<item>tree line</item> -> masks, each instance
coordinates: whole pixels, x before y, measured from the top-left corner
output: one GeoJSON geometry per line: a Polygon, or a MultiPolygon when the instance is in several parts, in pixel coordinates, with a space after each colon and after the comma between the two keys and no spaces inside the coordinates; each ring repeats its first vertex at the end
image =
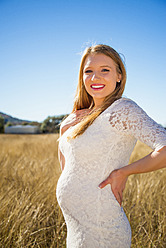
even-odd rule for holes
{"type": "MultiPolygon", "coordinates": [[[[48,116],[42,123],[36,122],[22,122],[21,125],[29,125],[38,126],[39,130],[39,133],[58,133],[59,131],[61,121],[65,118],[66,115],[60,115],[58,116],[48,116]]],[[[17,125],[9,121],[5,124],[4,118],[0,115],[0,133],[4,133],[5,126],[12,126],[17,125]]]]}

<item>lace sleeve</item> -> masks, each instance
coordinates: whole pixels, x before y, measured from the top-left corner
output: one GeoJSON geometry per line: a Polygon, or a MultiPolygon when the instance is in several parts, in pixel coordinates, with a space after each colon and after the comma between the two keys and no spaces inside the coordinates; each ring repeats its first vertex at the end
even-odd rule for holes
{"type": "Polygon", "coordinates": [[[152,149],[157,150],[161,149],[164,146],[166,146],[166,130],[147,115],[145,111],[141,108],[133,101],[129,99],[126,98],[121,101],[119,105],[117,105],[111,114],[110,118],[109,120],[111,125],[117,129],[125,132],[126,134],[134,136],[137,139],[151,147],[152,149]]]}

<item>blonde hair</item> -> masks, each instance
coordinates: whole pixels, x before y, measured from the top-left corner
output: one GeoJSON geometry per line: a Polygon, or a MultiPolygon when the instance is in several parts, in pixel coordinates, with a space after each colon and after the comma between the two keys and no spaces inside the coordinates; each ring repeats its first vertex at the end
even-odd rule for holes
{"type": "Polygon", "coordinates": [[[92,109],[92,111],[85,116],[80,122],[68,138],[69,139],[73,139],[80,135],[84,133],[86,129],[90,126],[99,115],[105,110],[115,101],[121,97],[124,91],[125,86],[126,82],[126,70],[121,58],[119,54],[111,47],[107,45],[100,44],[98,45],[97,45],[86,48],[83,54],[81,61],[79,73],[79,80],[78,84],[74,101],[74,104],[72,112],[83,109],[92,109]],[[115,62],[117,73],[121,75],[121,81],[117,83],[115,90],[109,95],[105,98],[99,109],[93,110],[94,104],[93,98],[89,95],[85,88],[83,80],[83,72],[85,61],[88,56],[94,54],[103,54],[109,57],[115,62]]]}

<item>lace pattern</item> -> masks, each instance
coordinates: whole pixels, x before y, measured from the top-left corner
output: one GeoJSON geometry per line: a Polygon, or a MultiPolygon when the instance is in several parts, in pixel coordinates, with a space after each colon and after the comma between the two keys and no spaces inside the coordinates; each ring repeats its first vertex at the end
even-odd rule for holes
{"type": "Polygon", "coordinates": [[[126,132],[126,133],[135,137],[136,139],[141,141],[149,146],[153,149],[158,150],[162,148],[162,147],[166,145],[166,130],[147,115],[145,111],[141,108],[133,101],[129,99],[125,98],[124,99],[111,114],[109,121],[110,121],[110,124],[118,130],[122,130],[126,132]]]}
{"type": "MultiPolygon", "coordinates": [[[[138,139],[157,150],[166,145],[166,133],[165,129],[151,119],[136,103],[129,99],[125,98],[121,98],[115,102],[100,115],[84,133],[73,140],[68,141],[67,138],[74,128],[74,125],[66,131],[62,136],[59,142],[59,147],[65,157],[65,167],[58,181],[56,193],[58,202],[62,210],[67,226],[68,235],[67,236],[67,247],[70,248],[104,248],[108,247],[115,248],[129,248],[131,244],[131,232],[130,225],[124,212],[122,207],[120,207],[113,194],[109,185],[101,190],[98,186],[110,173],[113,170],[127,165],[132,151],[138,139]]],[[[73,113],[67,117],[63,124],[68,123],[75,117],[73,113]]]]}

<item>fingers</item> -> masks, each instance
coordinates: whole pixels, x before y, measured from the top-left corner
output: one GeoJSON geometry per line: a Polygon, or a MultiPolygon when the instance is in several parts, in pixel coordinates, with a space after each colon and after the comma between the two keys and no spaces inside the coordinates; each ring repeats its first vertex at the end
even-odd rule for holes
{"type": "Polygon", "coordinates": [[[114,175],[115,178],[116,170],[115,170],[113,171],[112,171],[108,177],[101,183],[100,183],[98,187],[100,188],[104,188],[107,184],[112,184],[112,176],[114,175]]]}
{"type": "MultiPolygon", "coordinates": [[[[123,192],[117,192],[119,191],[115,192],[112,190],[113,193],[116,199],[120,206],[122,205],[123,192]]],[[[101,189],[105,187],[106,185],[110,184],[109,180],[107,179],[105,180],[101,183],[100,183],[98,187],[101,189]]]]}
{"type": "Polygon", "coordinates": [[[120,206],[122,205],[122,194],[121,193],[117,191],[118,192],[114,192],[112,191],[116,199],[120,206]]]}
{"type": "MultiPolygon", "coordinates": [[[[112,191],[116,199],[120,206],[122,205],[123,192],[116,191],[116,193],[112,188],[112,191]]],[[[101,189],[105,187],[106,185],[110,184],[109,178],[108,178],[105,180],[101,183],[100,183],[98,187],[101,189]]]]}
{"type": "Polygon", "coordinates": [[[124,182],[124,178],[121,176],[119,174],[117,170],[113,170],[115,171],[112,171],[110,175],[102,182],[100,183],[98,187],[101,189],[105,187],[106,185],[110,184],[111,186],[112,192],[114,195],[120,206],[121,206],[122,202],[123,195],[123,191],[125,187],[125,182],[126,184],[127,178],[124,182]]]}
{"type": "Polygon", "coordinates": [[[123,196],[123,191],[119,191],[120,204],[121,205],[122,204],[123,196]]]}
{"type": "Polygon", "coordinates": [[[119,196],[118,201],[119,205],[120,204],[121,207],[122,203],[122,197],[121,193],[118,193],[119,196]]]}
{"type": "Polygon", "coordinates": [[[98,187],[101,189],[105,187],[106,185],[110,184],[109,177],[107,178],[102,182],[100,183],[98,187]]]}

